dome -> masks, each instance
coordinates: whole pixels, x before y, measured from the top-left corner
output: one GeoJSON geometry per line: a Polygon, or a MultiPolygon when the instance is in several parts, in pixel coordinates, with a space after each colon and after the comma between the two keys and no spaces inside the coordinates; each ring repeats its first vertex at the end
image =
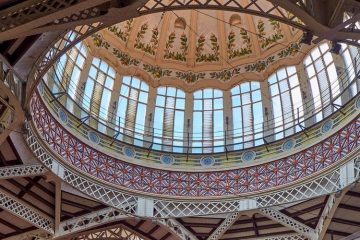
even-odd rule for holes
{"type": "MultiPolygon", "coordinates": [[[[310,46],[299,43],[300,32],[292,27],[259,17],[229,12],[188,10],[143,16],[105,28],[82,41],[62,56],[48,73],[47,83],[53,93],[65,91],[68,97],[64,103],[67,109],[85,123],[102,133],[118,140],[156,151],[197,154],[230,152],[244,150],[276,141],[300,132],[325,118],[346,100],[340,97],[343,88],[350,84],[355,59],[358,53],[356,48],[343,44],[340,59],[331,52],[331,43],[323,42],[318,45],[310,46]],[[230,49],[211,48],[211,39],[215,40],[223,47],[230,47],[229,41],[233,41],[232,46],[244,46],[242,41],[248,39],[249,50],[246,54],[232,57],[230,49]],[[202,37],[205,41],[201,51],[205,59],[195,59],[202,37]],[[211,49],[218,51],[218,60],[213,59],[211,49]],[[180,55],[179,48],[187,54],[180,55]]],[[[356,92],[357,87],[353,84],[352,97],[356,92]]],[[[67,38],[72,38],[71,31],[67,38]]]]}
{"type": "Polygon", "coordinates": [[[163,240],[240,239],[333,239],[350,238],[359,233],[360,161],[360,75],[359,28],[354,1],[318,1],[224,0],[148,0],[18,1],[8,0],[0,4],[2,15],[0,41],[0,239],[92,239],[111,238],[163,240]]]}

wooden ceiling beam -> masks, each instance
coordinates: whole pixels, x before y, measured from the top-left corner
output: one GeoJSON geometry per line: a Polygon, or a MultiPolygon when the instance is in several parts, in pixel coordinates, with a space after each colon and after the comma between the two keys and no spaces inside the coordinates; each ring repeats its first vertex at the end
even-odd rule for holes
{"type": "Polygon", "coordinates": [[[149,231],[148,232],[149,235],[151,235],[159,229],[160,227],[161,226],[157,225],[154,227],[149,231]]]}
{"type": "Polygon", "coordinates": [[[342,203],[337,207],[344,209],[355,211],[360,212],[360,207],[350,205],[346,204],[342,204],[342,203]]]}
{"type": "MultiPolygon", "coordinates": [[[[279,235],[279,236],[291,234],[296,233],[292,231],[280,231],[282,232],[269,233],[263,234],[259,234],[259,238],[261,238],[275,236],[279,235]]],[[[242,235],[241,240],[246,239],[253,239],[257,237],[253,235],[249,235],[247,236],[243,236],[242,235]]],[[[226,236],[221,239],[223,240],[239,240],[239,238],[238,237],[232,238],[226,238],[226,236]]]]}
{"type": "Polygon", "coordinates": [[[159,240],[165,240],[171,236],[172,234],[168,232],[169,233],[167,233],[159,240]]]}
{"type": "MultiPolygon", "coordinates": [[[[250,231],[252,232],[254,231],[253,227],[248,227],[244,228],[235,228],[229,229],[226,233],[226,234],[231,233],[235,233],[246,232],[250,231]]],[[[274,228],[278,228],[285,227],[281,224],[275,223],[277,224],[273,224],[258,226],[258,230],[262,230],[274,228]]]]}
{"type": "Polygon", "coordinates": [[[360,193],[359,192],[349,191],[345,194],[352,197],[360,198],[360,193]]]}
{"type": "Polygon", "coordinates": [[[259,237],[259,232],[258,227],[256,221],[255,214],[252,215],[253,226],[255,234],[255,236],[259,237]]]}
{"type": "Polygon", "coordinates": [[[340,236],[345,237],[349,236],[351,233],[344,232],[335,230],[328,229],[327,232],[328,234],[332,234],[340,236]]]}
{"type": "Polygon", "coordinates": [[[332,221],[338,223],[349,225],[356,226],[356,227],[360,227],[360,222],[349,220],[338,218],[333,218],[332,221]]]}

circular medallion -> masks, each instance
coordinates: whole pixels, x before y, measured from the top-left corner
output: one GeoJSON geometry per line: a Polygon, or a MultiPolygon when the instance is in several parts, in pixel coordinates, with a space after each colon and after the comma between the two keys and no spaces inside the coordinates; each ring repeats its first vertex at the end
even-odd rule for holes
{"type": "Polygon", "coordinates": [[[282,144],[282,149],[283,151],[287,151],[291,149],[295,146],[296,141],[293,139],[291,138],[287,140],[282,144]]]}
{"type": "Polygon", "coordinates": [[[333,120],[330,119],[328,120],[324,123],[323,124],[321,127],[321,132],[324,133],[325,133],[331,130],[333,126],[333,120]]]}
{"type": "Polygon", "coordinates": [[[58,115],[61,121],[66,124],[68,123],[68,116],[66,112],[61,108],[59,108],[58,111],[58,115]]]}
{"type": "Polygon", "coordinates": [[[170,155],[162,155],[160,158],[161,162],[166,165],[172,165],[174,162],[174,157],[170,155]]]}
{"type": "Polygon", "coordinates": [[[214,165],[215,161],[215,159],[211,156],[207,156],[202,158],[201,158],[200,162],[202,166],[210,166],[214,165]]]}
{"type": "Polygon", "coordinates": [[[129,157],[135,157],[135,150],[132,148],[128,147],[124,147],[123,150],[123,154],[129,157]]]}
{"type": "Polygon", "coordinates": [[[100,139],[97,133],[93,131],[89,131],[88,134],[88,139],[94,143],[98,144],[100,143],[100,139]]]}
{"type": "Polygon", "coordinates": [[[253,151],[247,151],[243,153],[242,156],[242,160],[246,161],[250,161],[255,159],[256,153],[253,151]]]}

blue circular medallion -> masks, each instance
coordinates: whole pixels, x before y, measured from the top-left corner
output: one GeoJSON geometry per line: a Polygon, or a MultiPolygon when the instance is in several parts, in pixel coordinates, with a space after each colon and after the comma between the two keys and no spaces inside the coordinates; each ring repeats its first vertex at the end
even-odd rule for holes
{"type": "Polygon", "coordinates": [[[89,131],[88,134],[88,139],[94,143],[98,144],[100,143],[100,139],[97,133],[93,131],[89,131]]]}
{"type": "Polygon", "coordinates": [[[124,147],[123,150],[123,154],[127,156],[128,157],[135,157],[135,150],[132,148],[128,147],[124,147]]]}
{"type": "Polygon", "coordinates": [[[166,165],[172,165],[174,162],[174,157],[170,155],[162,155],[160,158],[161,162],[166,165]]]}
{"type": "Polygon", "coordinates": [[[66,124],[68,123],[68,116],[67,114],[63,109],[59,108],[58,111],[58,115],[61,121],[66,124]]]}
{"type": "Polygon", "coordinates": [[[296,141],[293,139],[291,138],[287,140],[282,144],[282,149],[283,151],[287,151],[291,149],[295,146],[296,141]]]}
{"type": "Polygon", "coordinates": [[[215,161],[215,159],[211,156],[207,156],[202,158],[201,158],[200,162],[202,166],[210,166],[214,165],[215,161]]]}
{"type": "Polygon", "coordinates": [[[245,161],[250,161],[255,159],[256,153],[253,151],[247,151],[242,154],[242,159],[245,161]]]}
{"type": "Polygon", "coordinates": [[[330,120],[328,120],[324,123],[323,124],[321,127],[321,132],[324,133],[325,133],[331,130],[333,126],[333,122],[330,118],[330,120]]]}

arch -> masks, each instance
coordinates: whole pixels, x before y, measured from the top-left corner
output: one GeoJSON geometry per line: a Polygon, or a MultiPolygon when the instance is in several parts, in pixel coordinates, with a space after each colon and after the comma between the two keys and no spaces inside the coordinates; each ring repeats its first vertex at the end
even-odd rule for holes
{"type": "Polygon", "coordinates": [[[341,98],[339,97],[340,91],[340,85],[333,57],[330,51],[328,43],[323,43],[313,48],[303,61],[305,66],[306,71],[313,98],[314,105],[315,121],[318,122],[332,113],[332,108],[331,103],[341,105],[341,98]]]}
{"type": "Polygon", "coordinates": [[[301,91],[300,87],[299,78],[295,66],[290,66],[279,69],[268,78],[269,90],[271,98],[272,111],[273,115],[274,132],[276,133],[275,138],[276,140],[294,134],[302,129],[297,124],[303,121],[304,111],[301,91]]]}
{"type": "Polygon", "coordinates": [[[157,94],[155,102],[154,118],[153,123],[154,135],[153,140],[154,144],[153,148],[158,150],[162,150],[166,148],[166,150],[171,150],[174,152],[183,152],[184,142],[184,134],[185,112],[185,93],[183,90],[169,86],[157,87],[157,94]]]}
{"type": "Polygon", "coordinates": [[[233,117],[232,121],[233,135],[233,146],[234,150],[239,150],[244,148],[262,144],[263,142],[262,138],[263,136],[263,111],[261,91],[260,86],[260,82],[247,82],[236,85],[231,90],[232,115],[233,117]]]}
{"type": "Polygon", "coordinates": [[[224,151],[224,114],[223,93],[221,90],[212,88],[207,88],[198,90],[193,93],[193,108],[192,131],[192,149],[193,153],[199,153],[216,152],[220,152],[224,151]]]}
{"type": "MultiPolygon", "coordinates": [[[[122,82],[120,88],[120,92],[117,104],[117,113],[116,115],[117,119],[115,120],[118,132],[126,135],[126,138],[133,137],[133,139],[128,139],[127,141],[132,141],[135,145],[142,146],[144,138],[145,132],[146,111],[147,107],[148,100],[149,88],[148,84],[140,79],[132,76],[122,76],[122,82]]],[[[123,135],[119,135],[118,139],[122,140],[126,140],[123,135]]]]}

